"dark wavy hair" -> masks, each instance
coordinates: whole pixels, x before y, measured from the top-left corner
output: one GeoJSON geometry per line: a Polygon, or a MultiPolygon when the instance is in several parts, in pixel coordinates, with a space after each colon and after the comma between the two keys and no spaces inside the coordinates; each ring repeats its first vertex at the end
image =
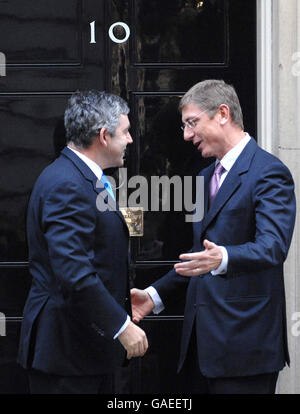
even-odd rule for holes
{"type": "Polygon", "coordinates": [[[67,141],[72,143],[79,148],[88,148],[94,139],[98,134],[100,129],[104,127],[113,137],[120,122],[120,114],[126,115],[130,112],[127,104],[123,99],[116,95],[107,93],[103,91],[90,90],[88,91],[76,91],[70,98],[65,112],[64,121],[66,132],[67,141]]]}

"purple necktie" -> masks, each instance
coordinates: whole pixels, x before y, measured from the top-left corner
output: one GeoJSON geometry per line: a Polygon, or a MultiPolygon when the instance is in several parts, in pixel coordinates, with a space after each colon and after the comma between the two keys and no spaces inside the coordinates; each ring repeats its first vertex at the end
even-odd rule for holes
{"type": "Polygon", "coordinates": [[[212,177],[210,183],[210,206],[211,206],[213,202],[220,187],[220,180],[221,176],[225,169],[224,168],[220,162],[216,165],[216,166],[212,177]]]}

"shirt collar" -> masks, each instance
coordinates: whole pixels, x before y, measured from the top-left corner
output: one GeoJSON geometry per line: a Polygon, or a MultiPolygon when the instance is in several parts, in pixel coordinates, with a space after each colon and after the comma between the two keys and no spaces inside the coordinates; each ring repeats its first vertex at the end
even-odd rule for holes
{"type": "Polygon", "coordinates": [[[85,155],[69,146],[67,147],[76,154],[92,171],[96,176],[98,180],[101,180],[101,178],[103,174],[101,167],[92,160],[85,155]]]}
{"type": "MultiPolygon", "coordinates": [[[[240,142],[224,155],[224,156],[220,161],[222,165],[227,172],[231,169],[233,165],[243,150],[250,140],[251,138],[250,136],[247,132],[243,138],[242,138],[240,142]]],[[[218,163],[217,161],[216,164],[218,163]]]]}

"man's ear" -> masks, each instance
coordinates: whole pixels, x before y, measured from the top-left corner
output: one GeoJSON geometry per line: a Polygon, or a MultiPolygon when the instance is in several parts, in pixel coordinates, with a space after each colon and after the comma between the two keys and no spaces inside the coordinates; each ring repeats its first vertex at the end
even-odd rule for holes
{"type": "Polygon", "coordinates": [[[101,145],[105,147],[107,147],[108,143],[108,138],[110,138],[110,135],[105,127],[102,127],[99,132],[98,138],[101,145]]]}
{"type": "Polygon", "coordinates": [[[228,106],[229,105],[223,104],[221,106],[220,104],[219,111],[220,121],[221,125],[224,125],[229,121],[230,117],[230,110],[228,106]]]}

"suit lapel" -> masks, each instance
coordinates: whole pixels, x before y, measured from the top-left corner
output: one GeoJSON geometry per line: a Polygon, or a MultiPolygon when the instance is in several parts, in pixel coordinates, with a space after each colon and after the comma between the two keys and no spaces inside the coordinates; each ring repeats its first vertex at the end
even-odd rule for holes
{"type": "MultiPolygon", "coordinates": [[[[241,174],[242,174],[248,171],[253,156],[257,148],[257,144],[253,138],[251,139],[237,159],[227,175],[216,196],[213,204],[211,208],[207,210],[208,205],[209,191],[209,179],[205,181],[205,214],[204,218],[202,222],[201,233],[203,233],[222,208],[227,202],[230,198],[237,190],[241,184],[241,174]]],[[[214,164],[211,170],[213,171],[209,170],[210,175],[206,176],[210,178],[214,169],[214,164]]]]}
{"type": "Polygon", "coordinates": [[[98,180],[96,176],[90,168],[72,151],[66,147],[62,150],[61,154],[70,160],[80,171],[87,181],[91,183],[93,188],[95,192],[103,198],[105,204],[107,204],[111,207],[111,211],[115,212],[121,220],[128,231],[128,227],[123,215],[119,209],[117,204],[109,195],[101,181],[98,180]]]}

